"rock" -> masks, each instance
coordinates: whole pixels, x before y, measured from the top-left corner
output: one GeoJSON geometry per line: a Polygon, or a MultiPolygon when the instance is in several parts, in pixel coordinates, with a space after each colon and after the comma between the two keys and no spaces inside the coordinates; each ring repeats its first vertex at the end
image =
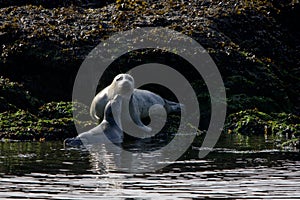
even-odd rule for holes
{"type": "MultiPolygon", "coordinates": [[[[0,113],[0,138],[22,140],[33,140],[37,141],[62,140],[69,137],[73,137],[77,136],[77,131],[75,127],[73,118],[70,114],[72,111],[72,102],[65,102],[67,109],[62,113],[61,106],[49,108],[49,103],[41,107],[43,112],[37,116],[27,111],[19,109],[6,111],[0,113]],[[46,109],[49,114],[50,115],[45,115],[46,113],[46,109]]],[[[91,121],[81,121],[78,126],[87,127],[91,127],[96,125],[91,121]]]]}
{"type": "Polygon", "coordinates": [[[8,111],[9,110],[15,110],[16,108],[20,108],[26,110],[32,111],[36,109],[36,107],[40,106],[43,102],[36,98],[32,96],[30,92],[21,84],[17,82],[13,82],[8,79],[9,78],[0,77],[0,98],[2,102],[0,112],[8,111]]]}
{"type": "Polygon", "coordinates": [[[300,117],[292,114],[282,113],[278,113],[266,114],[255,109],[253,110],[246,110],[231,114],[227,117],[225,126],[224,133],[231,134],[254,135],[264,135],[266,139],[269,137],[280,147],[294,147],[299,148],[300,136],[300,117]]]}
{"type": "MultiPolygon", "coordinates": [[[[0,49],[0,74],[18,83],[14,87],[20,92],[5,90],[5,95],[0,94],[0,100],[3,104],[0,112],[23,110],[44,119],[47,115],[52,119],[70,118],[70,105],[60,101],[69,102],[71,98],[73,83],[78,69],[89,52],[100,42],[114,33],[139,27],[148,26],[163,26],[186,34],[193,38],[206,48],[217,65],[225,82],[228,100],[229,115],[247,109],[254,110],[255,108],[271,116],[272,113],[291,113],[295,115],[300,115],[299,95],[300,91],[300,50],[299,30],[296,21],[291,18],[299,15],[299,3],[278,0],[256,1],[172,1],[167,0],[157,1],[126,0],[104,1],[106,5],[92,5],[94,1],[71,0],[67,1],[35,1],[2,1],[0,5],[0,40],[2,45],[0,49]]],[[[200,125],[205,128],[209,120],[210,100],[205,84],[195,75],[195,71],[191,70],[186,62],[164,52],[147,50],[140,52],[130,53],[117,60],[100,83],[98,89],[102,89],[111,79],[116,71],[123,72],[133,66],[147,62],[158,62],[172,66],[187,76],[196,91],[201,91],[198,95],[201,108],[201,113],[205,113],[200,125]]],[[[264,122],[251,118],[251,123],[256,124],[258,129],[249,128],[250,131],[261,132],[264,122]]],[[[233,120],[232,125],[238,122],[233,120]]]]}
{"type": "Polygon", "coordinates": [[[97,7],[101,7],[113,2],[115,1],[113,0],[67,0],[54,0],[56,1],[50,0],[22,0],[14,1],[6,0],[2,0],[0,3],[0,7],[18,6],[29,5],[35,5],[39,6],[39,5],[47,8],[51,8],[60,7],[65,6],[63,7],[70,6],[90,7],[94,8],[97,7]]]}
{"type": "Polygon", "coordinates": [[[266,114],[255,109],[253,110],[248,110],[242,111],[235,113],[229,115],[226,121],[225,132],[232,134],[234,133],[239,134],[249,135],[253,134],[258,135],[270,135],[277,139],[285,140],[288,139],[292,139],[296,137],[300,138],[300,117],[292,114],[282,113],[278,113],[266,114]]]}

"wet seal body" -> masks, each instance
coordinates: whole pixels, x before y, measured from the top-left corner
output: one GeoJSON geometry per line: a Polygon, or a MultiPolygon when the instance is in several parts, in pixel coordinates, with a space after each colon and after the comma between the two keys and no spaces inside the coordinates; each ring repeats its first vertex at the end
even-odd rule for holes
{"type": "Polygon", "coordinates": [[[143,118],[149,117],[149,109],[154,105],[160,105],[164,107],[167,113],[178,112],[182,111],[185,107],[183,105],[175,102],[169,101],[152,92],[146,90],[136,89],[134,87],[134,80],[132,76],[128,74],[118,74],[114,79],[111,84],[97,94],[94,98],[91,105],[90,110],[90,114],[93,119],[97,120],[101,120],[103,117],[103,112],[106,104],[116,95],[120,95],[123,99],[123,104],[122,113],[128,113],[130,114],[121,119],[127,119],[131,117],[133,122],[140,128],[147,132],[151,132],[151,128],[144,125],[141,120],[143,118]]]}
{"type": "Polygon", "coordinates": [[[90,145],[102,143],[111,142],[117,144],[122,143],[123,141],[123,137],[124,137],[122,129],[121,120],[122,98],[120,95],[116,95],[115,97],[106,104],[104,111],[104,119],[99,125],[92,129],[86,132],[81,133],[77,137],[73,138],[68,138],[64,141],[64,145],[67,147],[76,147],[81,146],[84,144],[90,145]]]}

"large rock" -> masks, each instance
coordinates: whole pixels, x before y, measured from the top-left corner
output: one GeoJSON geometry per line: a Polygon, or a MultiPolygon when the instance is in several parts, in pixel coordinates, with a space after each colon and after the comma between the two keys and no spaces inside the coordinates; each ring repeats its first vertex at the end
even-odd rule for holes
{"type": "Polygon", "coordinates": [[[0,7],[18,6],[29,5],[33,5],[42,6],[47,8],[62,7],[72,6],[89,7],[94,7],[92,8],[98,7],[102,7],[110,3],[114,2],[114,0],[19,0],[15,1],[7,0],[1,0],[0,5],[0,7]]]}
{"type": "MultiPolygon", "coordinates": [[[[162,26],[178,31],[188,35],[196,40],[207,49],[217,65],[224,80],[227,91],[228,101],[228,113],[235,113],[245,109],[257,109],[266,113],[281,112],[300,114],[300,72],[299,29],[295,28],[297,24],[295,20],[290,20],[292,16],[299,16],[299,3],[294,4],[290,1],[238,1],[234,0],[226,1],[145,1],[117,0],[113,3],[103,7],[86,8],[75,3],[71,6],[67,3],[73,1],[56,1],[57,5],[48,6],[42,3],[34,3],[27,1],[16,6],[11,3],[0,9],[0,66],[0,74],[22,84],[26,88],[19,91],[29,90],[32,97],[42,102],[70,101],[73,84],[78,68],[89,52],[100,42],[114,33],[134,28],[148,26],[162,26]],[[61,3],[66,7],[61,7],[61,3]]],[[[205,85],[188,66],[186,62],[166,53],[148,50],[143,52],[136,52],[126,55],[118,60],[107,72],[98,89],[102,88],[109,83],[116,72],[125,72],[129,67],[128,58],[131,66],[142,64],[146,62],[158,62],[171,65],[186,75],[197,92],[203,115],[201,125],[205,128],[209,119],[210,99],[205,85]]],[[[24,108],[17,99],[12,102],[8,94],[0,97],[3,104],[1,111],[21,108],[26,110],[27,106],[34,112],[38,112],[38,108],[42,104],[34,105],[27,100],[24,108]]],[[[49,116],[62,116],[60,111],[54,113],[48,112],[49,116]]]]}
{"type": "Polygon", "coordinates": [[[299,147],[300,129],[300,117],[295,115],[283,113],[277,113],[267,114],[263,112],[253,109],[255,110],[246,110],[235,113],[229,115],[226,121],[224,133],[231,134],[256,135],[264,135],[266,139],[270,138],[275,142],[279,143],[280,147],[282,144],[286,145],[299,147]]]}

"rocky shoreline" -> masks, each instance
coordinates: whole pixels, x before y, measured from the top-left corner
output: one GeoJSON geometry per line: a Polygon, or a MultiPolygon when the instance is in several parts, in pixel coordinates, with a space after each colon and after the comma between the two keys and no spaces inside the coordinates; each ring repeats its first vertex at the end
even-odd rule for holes
{"type": "MultiPolygon", "coordinates": [[[[300,39],[300,31],[296,21],[299,17],[300,5],[295,1],[268,0],[264,1],[174,1],[170,0],[156,1],[127,0],[105,1],[101,5],[91,1],[38,1],[23,0],[17,4],[7,1],[0,1],[0,39],[1,43],[0,54],[0,138],[35,140],[49,140],[62,139],[76,135],[72,114],[71,96],[73,83],[78,69],[89,52],[100,42],[117,32],[140,27],[161,26],[184,33],[199,42],[209,53],[219,68],[225,84],[228,100],[228,114],[224,133],[249,134],[271,134],[288,135],[288,139],[300,138],[299,118],[300,114],[300,39]]],[[[204,116],[200,129],[205,129],[209,115],[209,96],[201,93],[198,97],[204,116]]],[[[148,59],[153,52],[144,52],[129,58],[137,65],[148,59]]],[[[204,91],[206,86],[192,78],[192,73],[186,72],[196,90],[204,91]]],[[[169,60],[161,56],[158,60],[162,63],[170,64],[169,60]]],[[[120,71],[127,69],[126,63],[120,60],[119,64],[123,67],[120,71]]],[[[83,126],[92,125],[91,121],[86,121],[83,126]]],[[[107,82],[115,74],[111,73],[107,77],[107,82]]],[[[177,67],[184,71],[179,62],[177,67]]]]}

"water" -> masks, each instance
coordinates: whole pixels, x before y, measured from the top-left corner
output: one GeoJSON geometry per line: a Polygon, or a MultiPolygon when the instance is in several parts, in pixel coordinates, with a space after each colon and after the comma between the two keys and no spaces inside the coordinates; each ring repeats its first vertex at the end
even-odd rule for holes
{"type": "Polygon", "coordinates": [[[220,140],[217,147],[204,159],[198,159],[198,147],[196,143],[177,161],[171,162],[169,166],[152,173],[131,174],[120,171],[115,167],[114,162],[108,154],[101,162],[86,151],[77,149],[64,149],[61,142],[32,143],[24,142],[0,143],[0,198],[19,199],[29,198],[34,199],[150,199],[172,199],[227,198],[237,199],[244,198],[253,198],[276,199],[289,198],[300,199],[300,155],[298,151],[293,149],[283,150],[276,149],[272,142],[267,142],[261,137],[245,137],[223,136],[220,140]]]}

